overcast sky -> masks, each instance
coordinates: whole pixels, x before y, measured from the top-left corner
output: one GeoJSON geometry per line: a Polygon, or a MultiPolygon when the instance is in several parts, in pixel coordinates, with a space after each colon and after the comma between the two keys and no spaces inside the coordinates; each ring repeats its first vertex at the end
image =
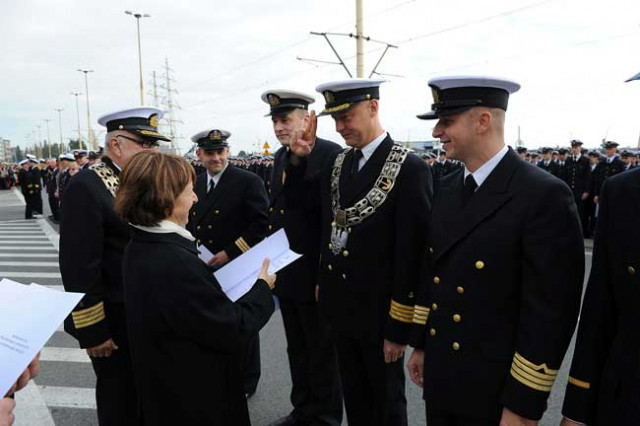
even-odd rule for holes
{"type": "MultiPolygon", "coordinates": [[[[0,28],[0,136],[22,146],[35,143],[41,125],[41,138],[47,138],[44,119],[50,119],[51,140],[60,140],[56,108],[62,108],[62,133],[65,140],[77,133],[75,103],[70,91],[85,93],[83,74],[75,70],[80,67],[95,70],[88,76],[92,126],[102,140],[105,131],[95,122],[101,114],[140,104],[138,84],[138,58],[135,19],[123,13],[125,9],[152,15],[141,20],[143,70],[147,105],[153,105],[151,73],[157,71],[159,85],[167,57],[178,92],[173,98],[179,105],[177,131],[182,152],[191,147],[190,136],[211,126],[231,131],[232,151],[253,150],[257,143],[276,142],[260,93],[273,88],[296,89],[316,94],[315,110],[323,107],[322,97],[314,92],[317,84],[348,77],[341,66],[306,63],[295,57],[332,61],[337,60],[325,40],[308,31],[355,32],[355,1],[351,0],[234,0],[147,1],[3,0],[0,28]]],[[[383,126],[398,140],[430,140],[433,122],[417,120],[414,115],[427,111],[432,101],[426,81],[435,75],[488,74],[509,77],[523,84],[521,91],[511,97],[507,115],[506,142],[515,143],[519,125],[526,147],[565,145],[572,138],[579,138],[594,147],[604,138],[637,147],[640,131],[640,81],[623,83],[640,70],[640,1],[631,0],[486,0],[478,3],[467,0],[430,1],[424,0],[364,0],[364,35],[399,46],[388,51],[377,71],[392,75],[381,90],[381,114],[383,126]]],[[[331,40],[355,76],[355,39],[335,36],[331,40]]],[[[367,76],[381,55],[383,45],[370,42],[365,43],[365,68],[367,76]]],[[[320,118],[319,135],[343,143],[330,117],[320,118]]],[[[84,95],[79,99],[81,130],[88,128],[84,95]]]]}

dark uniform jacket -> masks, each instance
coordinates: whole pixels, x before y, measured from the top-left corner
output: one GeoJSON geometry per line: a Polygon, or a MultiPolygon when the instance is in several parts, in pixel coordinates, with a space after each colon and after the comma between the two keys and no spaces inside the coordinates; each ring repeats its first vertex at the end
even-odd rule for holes
{"type": "Polygon", "coordinates": [[[576,161],[573,156],[569,156],[565,164],[566,170],[566,177],[565,181],[572,190],[576,199],[581,199],[584,192],[591,193],[591,168],[589,159],[582,154],[576,161]]]}
{"type": "Polygon", "coordinates": [[[562,179],[561,167],[560,167],[559,163],[554,160],[550,161],[547,165],[544,160],[539,163],[538,162],[538,167],[561,179],[562,179]]]}
{"type": "Polygon", "coordinates": [[[625,171],[625,164],[616,155],[610,163],[606,158],[600,161],[599,165],[594,172],[594,196],[599,196],[601,188],[604,183],[608,178],[616,175],[625,171]]]}
{"type": "Polygon", "coordinates": [[[82,348],[93,347],[106,341],[112,337],[109,328],[108,312],[105,313],[105,303],[123,303],[122,284],[122,253],[129,239],[129,226],[117,216],[114,210],[114,193],[118,183],[119,170],[107,156],[102,161],[89,169],[80,171],[70,180],[64,195],[64,211],[62,217],[62,232],[60,238],[60,269],[65,290],[71,292],[82,292],[86,294],[69,317],[74,321],[65,321],[65,330],[77,338],[82,348]]]}
{"type": "Polygon", "coordinates": [[[537,167],[524,162],[510,149],[465,206],[463,198],[463,169],[443,179],[435,199],[430,226],[426,274],[415,311],[416,334],[413,346],[425,350],[424,377],[424,396],[429,409],[451,412],[463,417],[499,419],[503,406],[529,419],[540,419],[546,407],[546,402],[576,324],[584,273],[584,250],[581,228],[573,196],[566,184],[537,167]]]}
{"type": "Polygon", "coordinates": [[[28,203],[33,198],[35,194],[39,194],[41,190],[40,177],[40,173],[36,166],[32,168],[27,170],[21,169],[18,174],[19,181],[21,188],[21,192],[25,198],[28,203]]]}
{"type": "Polygon", "coordinates": [[[195,187],[195,192],[198,197],[198,201],[191,210],[187,229],[198,239],[198,244],[202,244],[214,254],[224,250],[231,260],[248,250],[264,238],[267,231],[267,221],[268,197],[262,180],[254,174],[229,165],[224,171],[217,184],[211,193],[207,193],[208,173],[203,173],[198,176],[195,187]]]}
{"type": "MultiPolygon", "coordinates": [[[[292,250],[304,256],[278,273],[278,284],[274,291],[279,297],[297,301],[314,302],[320,249],[321,216],[319,208],[303,209],[285,209],[284,182],[286,176],[285,167],[289,160],[287,148],[283,147],[275,153],[274,172],[270,186],[269,229],[269,235],[284,227],[292,250]]],[[[307,161],[305,180],[310,187],[318,188],[317,182],[323,170],[331,166],[331,160],[340,149],[339,145],[317,137],[315,146],[307,161]]],[[[314,197],[317,201],[320,192],[306,194],[310,197],[314,197]]]]}
{"type": "MultiPolygon", "coordinates": [[[[428,167],[419,157],[409,153],[385,202],[370,216],[361,223],[351,228],[346,249],[334,255],[329,245],[333,215],[331,204],[331,171],[336,154],[331,155],[330,167],[325,169],[319,181],[320,196],[316,197],[321,209],[321,254],[319,278],[320,290],[320,307],[334,330],[352,337],[378,341],[383,338],[398,343],[409,343],[413,307],[418,286],[421,254],[425,247],[427,222],[431,205],[432,183],[428,167]]],[[[350,149],[345,158],[340,177],[340,203],[343,208],[350,207],[363,198],[375,184],[394,144],[388,135],[353,179],[349,179],[353,153],[350,149]]],[[[285,191],[288,208],[299,208],[306,203],[305,194],[317,194],[317,190],[304,185],[306,162],[297,167],[288,164],[285,191]]]]}
{"type": "Polygon", "coordinates": [[[595,236],[593,261],[580,318],[580,323],[564,403],[563,414],[572,420],[590,425],[631,425],[640,422],[640,340],[638,336],[640,328],[640,310],[637,305],[640,298],[640,238],[637,222],[640,212],[640,170],[634,170],[607,180],[600,194],[599,218],[595,236]]]}
{"type": "Polygon", "coordinates": [[[134,374],[140,399],[142,414],[146,425],[210,425],[233,426],[250,424],[237,355],[240,335],[257,332],[266,324],[274,309],[274,303],[267,282],[258,280],[251,290],[234,304],[228,299],[207,267],[199,258],[194,243],[175,233],[163,234],[150,233],[133,228],[131,242],[125,250],[123,265],[127,318],[134,374]]]}

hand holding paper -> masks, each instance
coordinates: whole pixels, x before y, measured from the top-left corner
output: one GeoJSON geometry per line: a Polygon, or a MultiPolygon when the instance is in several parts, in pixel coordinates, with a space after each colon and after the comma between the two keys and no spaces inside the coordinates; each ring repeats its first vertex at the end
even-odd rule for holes
{"type": "Polygon", "coordinates": [[[281,229],[223,267],[214,273],[214,275],[220,284],[227,297],[234,302],[249,291],[258,277],[264,259],[270,259],[270,263],[268,269],[268,274],[274,274],[302,256],[290,250],[289,243],[284,229],[281,229]]]}

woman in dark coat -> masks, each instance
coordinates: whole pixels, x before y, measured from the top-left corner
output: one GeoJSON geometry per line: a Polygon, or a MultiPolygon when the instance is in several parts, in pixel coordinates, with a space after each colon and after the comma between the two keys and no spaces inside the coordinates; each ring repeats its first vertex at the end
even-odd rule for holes
{"type": "Polygon", "coordinates": [[[237,355],[243,336],[259,332],[275,309],[271,293],[276,276],[267,274],[268,259],[264,263],[258,279],[250,291],[234,303],[229,300],[203,261],[199,259],[193,236],[184,229],[190,208],[198,199],[193,192],[194,172],[184,159],[151,151],[137,153],[120,176],[120,185],[116,198],[116,211],[132,225],[132,239],[125,251],[123,263],[125,302],[134,373],[141,406],[141,415],[145,425],[250,425],[237,355]]]}

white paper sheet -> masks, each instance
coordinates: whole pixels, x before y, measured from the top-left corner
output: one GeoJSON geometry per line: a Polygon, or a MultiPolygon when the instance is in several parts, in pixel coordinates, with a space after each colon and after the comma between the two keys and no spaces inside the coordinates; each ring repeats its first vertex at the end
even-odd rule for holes
{"type": "Polygon", "coordinates": [[[209,251],[204,245],[199,245],[198,244],[197,249],[199,253],[199,257],[203,262],[208,263],[210,259],[214,257],[214,254],[209,251]]]}
{"type": "Polygon", "coordinates": [[[284,229],[282,229],[264,240],[214,273],[214,275],[220,284],[227,297],[234,302],[248,292],[256,281],[264,259],[269,257],[270,261],[269,274],[276,273],[283,268],[303,256],[290,250],[289,243],[284,229]]]}
{"type": "Polygon", "coordinates": [[[24,370],[66,317],[85,294],[61,292],[37,285],[24,285],[4,278],[0,283],[0,396],[4,396],[24,370]]]}

